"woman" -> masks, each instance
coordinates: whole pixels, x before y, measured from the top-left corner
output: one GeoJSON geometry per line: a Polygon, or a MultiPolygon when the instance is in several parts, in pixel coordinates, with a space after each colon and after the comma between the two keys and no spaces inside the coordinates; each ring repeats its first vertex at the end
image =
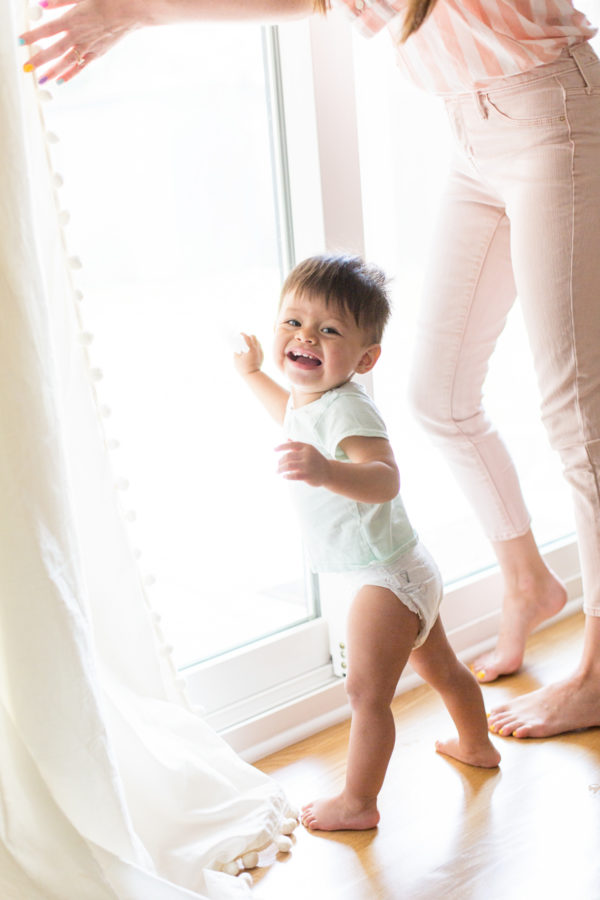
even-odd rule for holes
{"type": "MultiPolygon", "coordinates": [[[[588,43],[596,29],[566,0],[395,0],[339,0],[366,34],[388,26],[397,48],[399,65],[417,84],[444,96],[456,141],[456,154],[442,208],[417,344],[412,399],[419,418],[444,450],[494,546],[505,581],[503,619],[497,650],[476,661],[474,668],[481,682],[515,671],[521,664],[526,638],[535,626],[558,611],[566,601],[565,588],[543,562],[534,540],[513,464],[481,407],[481,390],[487,363],[517,292],[522,303],[542,396],[542,414],[553,447],[561,454],[566,477],[572,485],[583,573],[586,621],[582,661],[571,678],[520,698],[490,715],[490,727],[499,733],[538,737],[600,724],[600,374],[599,255],[596,235],[600,233],[600,63],[588,43]]],[[[23,36],[23,44],[50,37],[51,45],[31,56],[29,70],[45,66],[41,80],[69,80],[125,34],[145,25],[191,20],[276,20],[326,11],[328,0],[127,0],[81,0],[61,16],[23,36]]],[[[42,0],[49,9],[67,5],[61,0],[42,0]]]]}

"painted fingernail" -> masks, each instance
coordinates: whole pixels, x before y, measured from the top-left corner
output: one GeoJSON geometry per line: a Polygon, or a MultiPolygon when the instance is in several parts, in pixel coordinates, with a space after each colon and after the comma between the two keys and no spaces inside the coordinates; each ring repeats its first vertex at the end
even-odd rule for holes
{"type": "Polygon", "coordinates": [[[40,0],[39,5],[44,8],[47,8],[49,4],[48,1],[49,0],[40,0]]]}
{"type": "Polygon", "coordinates": [[[44,76],[39,79],[38,84],[42,85],[48,81],[48,77],[46,76],[44,76]]]}
{"type": "Polygon", "coordinates": [[[34,70],[34,66],[29,62],[28,62],[23,65],[23,71],[27,73],[31,72],[34,70]]]}
{"type": "Polygon", "coordinates": [[[21,37],[18,40],[19,45],[23,46],[25,43],[25,39],[21,37]]]}
{"type": "Polygon", "coordinates": [[[481,669],[483,670],[479,670],[476,674],[476,677],[480,680],[482,680],[485,676],[485,670],[481,669]]]}
{"type": "Polygon", "coordinates": [[[58,81],[55,83],[60,86],[64,84],[65,83],[64,79],[60,78],[56,80],[58,81]]]}

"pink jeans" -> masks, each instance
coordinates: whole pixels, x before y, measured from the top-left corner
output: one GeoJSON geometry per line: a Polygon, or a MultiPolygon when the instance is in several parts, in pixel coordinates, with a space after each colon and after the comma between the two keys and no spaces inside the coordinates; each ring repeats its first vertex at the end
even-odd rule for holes
{"type": "Polygon", "coordinates": [[[530,520],[511,458],[482,405],[482,386],[493,349],[517,294],[521,302],[542,398],[542,416],[553,448],[559,452],[573,494],[583,577],[586,612],[600,617],[600,62],[587,43],[563,52],[559,60],[521,75],[498,80],[492,89],[445,99],[458,149],[443,202],[421,317],[411,384],[411,398],[416,414],[442,448],[491,541],[505,541],[526,533],[530,520]]]}

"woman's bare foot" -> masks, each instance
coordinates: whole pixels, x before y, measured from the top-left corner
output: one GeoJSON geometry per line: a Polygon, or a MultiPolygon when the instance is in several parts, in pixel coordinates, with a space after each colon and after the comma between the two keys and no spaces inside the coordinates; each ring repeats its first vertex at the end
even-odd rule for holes
{"type": "Polygon", "coordinates": [[[474,766],[485,768],[495,768],[499,765],[501,757],[499,753],[490,741],[480,743],[476,746],[470,747],[461,744],[459,738],[454,738],[446,741],[437,741],[435,745],[436,751],[441,754],[446,755],[464,763],[474,766]]]}
{"type": "Polygon", "coordinates": [[[380,819],[380,815],[377,809],[376,801],[372,801],[365,805],[348,803],[343,794],[336,797],[319,799],[308,804],[302,808],[301,819],[303,825],[307,828],[313,830],[331,831],[344,830],[366,830],[376,827],[380,819]]]}
{"type": "Polygon", "coordinates": [[[480,683],[490,682],[502,675],[515,673],[521,666],[528,636],[542,622],[558,613],[566,603],[567,595],[565,584],[548,568],[543,579],[534,579],[517,593],[509,593],[504,597],[502,620],[497,644],[494,650],[477,658],[470,667],[480,683]]]}
{"type": "Polygon", "coordinates": [[[517,738],[543,738],[581,729],[600,726],[600,684],[597,675],[593,677],[577,674],[568,679],[524,695],[492,711],[488,717],[489,728],[494,733],[504,736],[513,736],[517,738]]]}

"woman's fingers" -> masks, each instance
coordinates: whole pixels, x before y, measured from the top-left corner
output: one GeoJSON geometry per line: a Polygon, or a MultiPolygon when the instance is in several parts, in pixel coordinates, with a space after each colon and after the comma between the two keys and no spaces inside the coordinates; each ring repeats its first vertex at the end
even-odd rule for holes
{"type": "MultiPolygon", "coordinates": [[[[44,81],[59,77],[64,81],[70,80],[92,61],[103,54],[135,26],[132,20],[123,16],[113,4],[110,8],[101,0],[80,0],[77,4],[50,21],[21,35],[20,43],[30,47],[37,42],[55,38],[42,51],[34,52],[24,67],[27,72],[49,63],[55,64],[44,73],[44,81]]],[[[69,5],[65,0],[48,0],[48,10],[69,5]]]]}

